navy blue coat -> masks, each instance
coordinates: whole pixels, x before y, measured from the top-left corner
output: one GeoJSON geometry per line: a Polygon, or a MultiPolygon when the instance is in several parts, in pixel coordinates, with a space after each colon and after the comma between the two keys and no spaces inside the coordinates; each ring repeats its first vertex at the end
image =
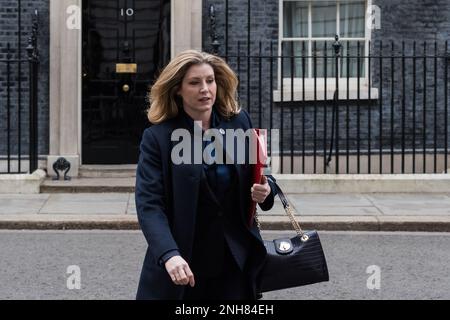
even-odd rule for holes
{"type": "MultiPolygon", "coordinates": [[[[177,117],[170,119],[145,130],[142,138],[139,161],[136,174],[136,186],[135,197],[138,220],[148,245],[142,269],[137,295],[137,299],[182,299],[185,286],[174,285],[164,266],[157,263],[163,254],[176,248],[185,260],[190,264],[192,254],[200,177],[203,164],[174,164],[171,160],[171,152],[175,142],[171,142],[171,133],[178,128],[185,128],[192,133],[192,129],[187,126],[180,112],[177,117]]],[[[241,212],[246,222],[251,202],[250,191],[252,183],[252,164],[235,164],[239,183],[240,205],[241,212]]],[[[246,229],[255,241],[252,260],[253,264],[249,271],[253,281],[253,295],[257,297],[257,279],[258,273],[263,264],[266,253],[257,225],[254,223],[246,229]]],[[[230,119],[221,118],[218,128],[229,129],[240,129],[246,130],[252,127],[251,121],[246,111],[242,111],[230,119]]],[[[273,190],[263,203],[258,205],[265,211],[272,208],[274,200],[273,190]]]]}

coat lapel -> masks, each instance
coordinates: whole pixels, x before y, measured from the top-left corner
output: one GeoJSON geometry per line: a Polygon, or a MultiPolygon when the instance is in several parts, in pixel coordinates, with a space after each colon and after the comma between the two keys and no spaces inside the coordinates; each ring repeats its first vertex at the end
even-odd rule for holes
{"type": "MultiPolygon", "coordinates": [[[[199,187],[202,169],[202,164],[174,164],[171,157],[172,180],[174,211],[175,215],[174,220],[174,235],[177,235],[177,242],[181,251],[187,254],[187,259],[190,260],[194,236],[196,217],[196,212],[199,194],[199,187]]],[[[180,114],[175,120],[174,129],[179,128],[188,130],[190,132],[191,146],[191,152],[193,152],[193,132],[185,120],[180,114]]],[[[171,151],[178,141],[171,141],[171,151]]]]}
{"type": "MultiPolygon", "coordinates": [[[[234,151],[233,164],[235,168],[238,180],[238,188],[239,200],[241,211],[241,216],[245,224],[246,224],[249,191],[250,186],[245,182],[248,181],[248,170],[249,166],[247,162],[243,164],[239,164],[237,161],[237,149],[235,144],[234,147],[234,151]]],[[[220,117],[221,120],[218,125],[216,129],[223,129],[224,134],[223,135],[223,139],[224,153],[226,152],[225,148],[227,139],[226,135],[227,129],[238,129],[233,121],[227,121],[220,117]]],[[[246,145],[244,159],[248,159],[248,148],[246,145]]]]}

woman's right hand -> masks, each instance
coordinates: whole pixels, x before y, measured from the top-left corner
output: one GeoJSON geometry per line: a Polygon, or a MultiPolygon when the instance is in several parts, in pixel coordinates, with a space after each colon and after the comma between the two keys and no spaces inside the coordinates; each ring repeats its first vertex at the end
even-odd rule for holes
{"type": "Polygon", "coordinates": [[[194,288],[195,282],[194,276],[188,264],[181,256],[177,255],[172,257],[166,261],[165,266],[166,269],[173,282],[177,285],[184,285],[191,284],[189,285],[194,288]]]}

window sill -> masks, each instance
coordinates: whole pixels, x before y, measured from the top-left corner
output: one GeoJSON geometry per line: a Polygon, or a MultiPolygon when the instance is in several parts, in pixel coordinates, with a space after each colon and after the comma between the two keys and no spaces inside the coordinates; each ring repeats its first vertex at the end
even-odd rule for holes
{"type": "MultiPolygon", "coordinates": [[[[290,88],[286,88],[283,92],[283,99],[281,99],[281,90],[273,90],[273,101],[276,102],[304,101],[332,101],[334,97],[335,88],[330,88],[325,91],[325,90],[317,88],[315,91],[313,88],[306,88],[304,92],[300,89],[296,90],[295,88],[292,93],[290,88]]],[[[359,94],[358,96],[358,92],[357,87],[351,88],[347,91],[347,87],[339,88],[339,100],[376,100],[378,99],[378,88],[372,88],[369,90],[367,86],[360,86],[359,94]],[[369,98],[369,92],[370,94],[370,99],[369,98]]]]}

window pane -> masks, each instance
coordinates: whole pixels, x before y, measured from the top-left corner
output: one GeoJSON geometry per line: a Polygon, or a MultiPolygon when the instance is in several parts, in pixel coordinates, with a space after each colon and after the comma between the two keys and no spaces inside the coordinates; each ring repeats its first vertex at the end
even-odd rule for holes
{"type": "Polygon", "coordinates": [[[303,77],[303,64],[304,66],[305,74],[305,78],[308,77],[308,57],[307,59],[308,51],[307,41],[297,41],[293,42],[291,41],[287,41],[282,43],[283,69],[283,78],[287,78],[291,77],[292,64],[294,66],[295,72],[293,77],[299,78],[303,77]],[[294,55],[291,55],[293,51],[294,55]]]}
{"type": "Polygon", "coordinates": [[[315,47],[313,42],[312,52],[316,57],[312,59],[312,76],[314,79],[314,64],[317,68],[317,78],[331,77],[335,77],[335,66],[336,58],[334,53],[334,49],[332,45],[335,42],[329,41],[317,41],[315,47]],[[316,50],[313,49],[316,48],[316,50]]]}
{"type": "Polygon", "coordinates": [[[336,18],[337,10],[336,1],[313,1],[312,4],[312,37],[334,37],[336,33],[336,18]]]}
{"type": "Polygon", "coordinates": [[[365,37],[365,1],[349,1],[347,2],[341,2],[340,7],[340,37],[365,37]]]}
{"type": "Polygon", "coordinates": [[[357,72],[358,68],[358,56],[360,57],[359,61],[360,67],[360,77],[365,77],[365,67],[364,69],[366,59],[365,56],[365,50],[364,41],[346,41],[341,41],[342,46],[341,53],[341,77],[347,77],[347,74],[349,74],[349,77],[356,77],[358,76],[357,72]],[[358,53],[358,43],[359,42],[360,46],[359,51],[359,56],[358,53]]]}
{"type": "Polygon", "coordinates": [[[301,1],[283,2],[283,37],[308,37],[308,2],[301,1]]]}

